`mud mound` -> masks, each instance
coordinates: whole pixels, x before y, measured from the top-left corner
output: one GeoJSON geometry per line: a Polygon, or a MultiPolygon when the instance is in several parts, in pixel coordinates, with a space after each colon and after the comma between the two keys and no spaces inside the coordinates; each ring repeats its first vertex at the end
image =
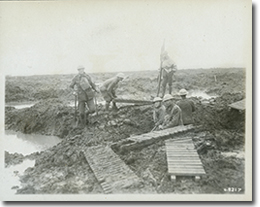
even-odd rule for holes
{"type": "Polygon", "coordinates": [[[14,165],[22,163],[24,159],[24,156],[22,154],[16,153],[12,154],[6,151],[5,152],[5,167],[7,167],[11,165],[14,165]]]}
{"type": "Polygon", "coordinates": [[[68,193],[72,194],[77,193],[101,193],[102,191],[97,182],[91,170],[86,161],[84,156],[80,153],[81,149],[85,147],[87,142],[85,138],[81,136],[76,136],[76,137],[69,139],[64,140],[60,143],[52,148],[46,151],[40,156],[36,159],[34,168],[28,168],[25,173],[20,179],[23,184],[23,188],[19,189],[16,193],[23,194],[35,194],[54,193],[52,194],[68,193]]]}
{"type": "Polygon", "coordinates": [[[30,99],[26,97],[25,99],[24,94],[27,92],[19,86],[11,84],[10,82],[7,82],[5,88],[6,86],[5,100],[6,102],[10,102],[19,100],[22,101],[26,101],[30,100],[30,99]],[[11,94],[13,95],[10,95],[11,94]]]}
{"type": "Polygon", "coordinates": [[[5,125],[6,129],[18,131],[27,134],[38,133],[36,134],[52,135],[60,137],[60,138],[71,137],[78,134],[82,134],[87,137],[90,144],[96,144],[108,141],[111,142],[120,140],[120,139],[128,137],[133,134],[141,134],[147,132],[152,129],[153,125],[152,116],[152,110],[151,106],[141,106],[137,107],[133,106],[123,107],[118,111],[107,112],[101,109],[100,108],[99,115],[90,117],[90,124],[83,129],[75,128],[74,117],[74,109],[66,105],[66,103],[58,99],[47,99],[49,100],[41,101],[30,108],[20,109],[11,109],[5,111],[5,125]]]}
{"type": "MultiPolygon", "coordinates": [[[[142,177],[146,183],[156,188],[157,193],[176,193],[180,194],[205,193],[226,193],[225,188],[233,187],[242,189],[240,193],[244,193],[244,159],[240,159],[232,157],[223,157],[218,149],[210,149],[200,155],[206,174],[199,182],[195,182],[192,177],[177,177],[177,182],[172,182],[168,174],[166,152],[164,141],[162,141],[148,147],[138,150],[132,151],[128,153],[119,155],[139,177],[142,177]]],[[[194,144],[196,145],[198,141],[206,139],[215,137],[209,133],[201,132],[190,132],[180,136],[193,137],[194,144]]]]}
{"type": "Polygon", "coordinates": [[[58,136],[62,138],[66,136],[72,127],[73,117],[74,116],[72,107],[65,106],[67,105],[61,101],[57,99],[51,99],[42,101],[29,108],[13,110],[5,110],[5,123],[6,129],[9,129],[21,132],[27,134],[35,133],[49,135],[53,135],[58,136]]]}
{"type": "Polygon", "coordinates": [[[240,93],[230,94],[232,93],[224,93],[223,95],[214,99],[203,101],[197,99],[194,101],[196,104],[196,110],[194,114],[195,120],[195,122],[204,126],[206,130],[225,129],[235,129],[241,132],[245,130],[245,114],[241,112],[240,114],[238,110],[229,109],[228,105],[232,103],[243,99],[244,98],[242,94],[240,93]]]}

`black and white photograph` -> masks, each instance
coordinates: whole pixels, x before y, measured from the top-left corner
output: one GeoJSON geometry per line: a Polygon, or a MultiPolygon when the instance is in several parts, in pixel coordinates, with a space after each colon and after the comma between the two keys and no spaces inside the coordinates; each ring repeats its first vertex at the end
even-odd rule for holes
{"type": "Polygon", "coordinates": [[[0,31],[1,111],[1,132],[0,147],[1,153],[0,200],[5,201],[252,201],[252,2],[248,0],[113,0],[43,1],[0,1],[0,31]]]}

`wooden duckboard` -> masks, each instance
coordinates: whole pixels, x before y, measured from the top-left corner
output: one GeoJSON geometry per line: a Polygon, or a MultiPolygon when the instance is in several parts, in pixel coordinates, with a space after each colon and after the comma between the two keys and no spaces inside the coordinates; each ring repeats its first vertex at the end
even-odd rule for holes
{"type": "Polygon", "coordinates": [[[178,140],[171,139],[165,141],[166,149],[167,160],[168,168],[168,172],[173,180],[176,179],[176,176],[194,176],[197,178],[202,175],[206,175],[203,165],[197,152],[195,148],[191,138],[190,139],[178,140]]]}
{"type": "MultiPolygon", "coordinates": [[[[133,193],[142,192],[142,190],[147,191],[147,189],[143,189],[133,188],[133,186],[138,186],[142,184],[141,180],[120,158],[117,154],[115,154],[111,148],[103,146],[98,146],[94,147],[90,147],[86,148],[82,151],[86,159],[97,179],[101,186],[105,194],[114,193],[129,193],[129,192],[133,193]]],[[[153,191],[153,189],[149,189],[151,194],[153,191]]]]}
{"type": "Polygon", "coordinates": [[[245,99],[242,100],[231,104],[230,103],[229,107],[235,109],[242,111],[246,110],[245,109],[245,99]]]}

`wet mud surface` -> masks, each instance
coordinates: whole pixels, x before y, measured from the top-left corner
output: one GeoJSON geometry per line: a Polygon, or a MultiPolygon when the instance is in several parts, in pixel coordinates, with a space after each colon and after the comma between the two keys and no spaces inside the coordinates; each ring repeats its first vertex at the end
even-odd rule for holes
{"type": "MultiPolygon", "coordinates": [[[[121,105],[118,111],[106,112],[100,104],[99,113],[89,118],[91,123],[83,129],[75,128],[74,108],[68,105],[68,100],[61,95],[56,97],[52,96],[42,99],[30,98],[38,102],[30,108],[18,109],[11,107],[5,107],[5,129],[17,131],[27,134],[36,134],[53,135],[63,138],[61,142],[55,146],[45,151],[27,156],[5,152],[5,161],[6,167],[20,163],[26,159],[35,159],[35,166],[27,169],[20,178],[21,186],[17,191],[18,194],[92,194],[103,193],[102,189],[81,151],[87,147],[101,145],[110,146],[114,143],[121,141],[133,135],[137,135],[149,132],[153,128],[152,111],[152,106],[135,106],[121,105]]],[[[211,71],[195,72],[194,77],[204,77],[203,82],[191,77],[185,81],[175,82],[174,86],[176,91],[183,87],[189,90],[193,89],[213,92],[219,96],[206,100],[201,97],[192,97],[197,109],[194,114],[196,129],[177,136],[181,137],[191,137],[207,173],[198,182],[191,177],[177,177],[177,182],[172,182],[167,172],[167,163],[164,140],[156,143],[138,150],[126,151],[122,153],[115,151],[120,157],[143,182],[143,186],[137,188],[151,188],[156,193],[196,194],[205,193],[229,193],[224,190],[230,187],[241,188],[240,194],[244,192],[244,156],[235,156],[244,153],[245,135],[245,114],[235,110],[229,110],[228,105],[245,98],[243,84],[237,84],[238,79],[244,78],[244,71],[234,72],[228,70],[221,73],[217,69],[215,73],[211,71]],[[218,83],[208,79],[216,73],[219,73],[218,83]],[[204,147],[204,142],[209,142],[210,146],[204,147]]],[[[148,75],[141,78],[130,77],[128,81],[122,84],[118,94],[122,96],[127,90],[130,96],[137,96],[149,99],[152,94],[156,94],[156,79],[150,79],[148,75]],[[139,94],[134,95],[134,91],[139,94]]],[[[6,97],[10,100],[13,94],[12,102],[20,98],[20,90],[7,89],[6,97]]],[[[179,75],[178,80],[182,80],[187,73],[183,72],[179,75]]],[[[66,89],[62,84],[62,92],[57,94],[63,94],[66,89]]],[[[27,88],[23,84],[19,88],[27,88]]],[[[98,81],[105,77],[98,77],[98,81]]],[[[65,83],[67,78],[63,77],[65,83]]],[[[14,80],[9,80],[10,84],[14,80]]],[[[42,93],[39,89],[38,93],[42,93]]]]}

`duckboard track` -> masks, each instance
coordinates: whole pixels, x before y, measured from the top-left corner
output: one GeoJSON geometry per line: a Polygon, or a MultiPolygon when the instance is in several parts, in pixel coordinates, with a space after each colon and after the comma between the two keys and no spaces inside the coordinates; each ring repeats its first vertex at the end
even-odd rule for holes
{"type": "Polygon", "coordinates": [[[122,161],[117,154],[114,153],[110,147],[106,146],[98,146],[86,148],[83,152],[84,155],[103,190],[105,194],[116,193],[142,193],[139,191],[143,191],[147,193],[147,189],[151,193],[155,193],[154,189],[138,188],[136,187],[144,185],[142,181],[123,161],[122,161]]]}

